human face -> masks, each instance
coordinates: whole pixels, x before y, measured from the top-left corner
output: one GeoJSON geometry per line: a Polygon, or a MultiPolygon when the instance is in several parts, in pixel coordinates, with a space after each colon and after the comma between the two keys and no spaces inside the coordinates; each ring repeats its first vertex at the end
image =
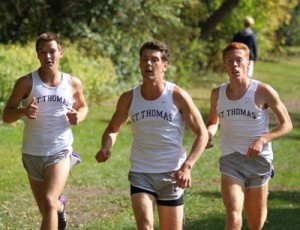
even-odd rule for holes
{"type": "Polygon", "coordinates": [[[63,52],[58,46],[57,42],[54,40],[50,41],[45,41],[40,43],[38,48],[37,55],[38,58],[40,62],[42,68],[54,68],[58,69],[58,67],[60,59],[61,58],[63,57],[63,52]]]}
{"type": "Polygon", "coordinates": [[[163,61],[161,56],[162,54],[160,51],[156,50],[149,49],[145,49],[142,53],[140,59],[140,68],[143,79],[163,79],[164,73],[167,69],[168,65],[168,61],[163,61]]]}
{"type": "Polygon", "coordinates": [[[246,52],[245,50],[239,49],[235,49],[227,52],[227,53],[225,56],[223,65],[225,70],[228,74],[229,76],[234,78],[243,77],[247,76],[247,72],[249,64],[249,57],[247,57],[246,52]]]}

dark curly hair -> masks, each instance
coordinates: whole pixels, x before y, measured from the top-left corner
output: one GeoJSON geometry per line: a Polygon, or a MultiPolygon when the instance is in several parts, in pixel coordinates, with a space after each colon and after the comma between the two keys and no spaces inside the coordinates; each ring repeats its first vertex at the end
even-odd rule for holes
{"type": "Polygon", "coordinates": [[[165,61],[169,61],[169,53],[168,46],[165,44],[157,40],[154,40],[146,42],[141,46],[140,51],[140,57],[145,49],[157,50],[161,52],[162,54],[162,60],[165,61]]]}

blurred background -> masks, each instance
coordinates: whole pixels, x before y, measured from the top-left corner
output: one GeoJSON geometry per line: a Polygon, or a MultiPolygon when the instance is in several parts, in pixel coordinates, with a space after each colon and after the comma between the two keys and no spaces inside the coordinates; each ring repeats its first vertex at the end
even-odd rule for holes
{"type": "Polygon", "coordinates": [[[1,0],[0,8],[0,107],[7,98],[16,79],[34,69],[39,67],[35,52],[34,43],[37,36],[46,31],[52,31],[60,34],[65,42],[65,55],[61,64],[61,70],[78,76],[84,82],[86,95],[89,101],[100,102],[139,82],[138,54],[141,44],[150,39],[158,39],[168,44],[171,52],[171,67],[167,74],[167,79],[186,87],[196,82],[202,82],[209,77],[222,71],[222,62],[221,53],[225,45],[232,40],[233,34],[242,29],[245,16],[251,16],[256,21],[252,28],[257,37],[258,49],[258,61],[272,61],[276,56],[287,55],[300,55],[300,4],[298,0],[275,0],[271,1],[251,0],[103,0],[22,0],[7,1],[1,0]]]}

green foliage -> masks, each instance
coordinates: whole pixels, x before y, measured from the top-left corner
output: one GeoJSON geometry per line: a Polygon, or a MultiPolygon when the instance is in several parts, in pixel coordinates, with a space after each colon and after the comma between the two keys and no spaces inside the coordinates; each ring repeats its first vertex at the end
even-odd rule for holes
{"type": "Polygon", "coordinates": [[[28,47],[26,48],[16,44],[10,45],[0,45],[0,63],[1,61],[0,70],[0,88],[1,86],[0,95],[0,102],[6,101],[9,95],[17,78],[26,74],[30,71],[38,68],[39,64],[36,55],[35,50],[33,44],[31,49],[28,47]]]}
{"type": "Polygon", "coordinates": [[[80,78],[83,84],[84,89],[84,93],[87,99],[91,102],[100,102],[108,98],[118,92],[118,85],[116,79],[116,75],[113,64],[109,58],[98,56],[87,56],[86,52],[75,45],[67,42],[67,49],[66,47],[63,59],[61,61],[61,67],[60,69],[71,74],[80,78]]]}
{"type": "MultiPolygon", "coordinates": [[[[168,42],[174,39],[177,29],[182,27],[178,15],[184,1],[159,1],[150,0],[146,1],[112,1],[109,3],[110,9],[113,13],[114,16],[108,15],[108,11],[105,15],[109,16],[105,19],[104,28],[99,27],[99,20],[97,19],[93,20],[89,26],[90,30],[90,34],[87,38],[92,40],[91,45],[96,49],[93,51],[103,53],[111,58],[114,63],[119,82],[125,82],[129,85],[135,84],[140,81],[140,76],[138,66],[138,55],[140,46],[146,41],[152,39],[159,39],[168,42]],[[96,32],[101,34],[101,36],[94,36],[96,32]],[[160,7],[156,6],[160,3],[160,7]]],[[[85,37],[82,43],[85,44],[87,39],[85,37]]]]}
{"type": "Polygon", "coordinates": [[[280,27],[280,29],[276,32],[280,44],[282,45],[295,46],[300,46],[300,1],[297,6],[294,9],[291,14],[291,20],[289,21],[284,22],[280,27]]]}
{"type": "Polygon", "coordinates": [[[208,40],[201,40],[201,31],[210,16],[217,12],[228,1],[218,0],[209,1],[205,0],[113,0],[106,1],[98,0],[88,0],[84,1],[76,0],[55,1],[41,0],[18,0],[14,1],[3,1],[0,5],[0,9],[3,14],[0,17],[0,42],[7,43],[21,42],[25,44],[39,34],[46,31],[52,31],[60,33],[63,37],[79,44],[81,52],[85,52],[87,56],[97,59],[98,55],[112,61],[119,87],[123,88],[137,84],[140,80],[140,75],[138,67],[138,51],[143,42],[155,38],[165,42],[170,46],[172,67],[168,74],[168,78],[176,81],[188,83],[190,78],[201,78],[204,71],[220,71],[221,61],[220,53],[225,44],[231,41],[233,34],[242,28],[244,17],[249,14],[255,18],[254,32],[256,32],[259,46],[258,57],[262,59],[268,59],[271,50],[279,50],[278,46],[284,44],[294,44],[299,37],[297,28],[292,29],[297,22],[299,7],[295,8],[298,0],[278,0],[274,1],[246,0],[238,0],[239,4],[230,12],[225,12],[228,17],[217,23],[208,40]],[[282,27],[287,28],[286,30],[280,29],[281,33],[275,31],[282,27]]]}
{"type": "MultiPolygon", "coordinates": [[[[114,67],[110,59],[101,56],[93,57],[87,57],[85,52],[83,52],[74,45],[66,41],[65,44],[65,54],[61,61],[61,65],[60,67],[61,71],[69,73],[80,78],[84,87],[84,92],[87,98],[91,102],[100,102],[115,93],[118,89],[114,67]]],[[[31,42],[24,46],[15,44],[9,45],[0,45],[0,59],[1,63],[0,68],[0,86],[1,88],[0,101],[3,107],[3,102],[7,100],[10,94],[16,79],[38,68],[39,68],[39,62],[37,58],[33,42],[31,42]]]]}
{"type": "MultiPolygon", "coordinates": [[[[289,1],[285,0],[267,1],[254,1],[242,0],[237,8],[235,8],[230,16],[224,25],[228,29],[232,31],[237,32],[243,27],[243,22],[244,18],[248,15],[252,16],[255,20],[255,24],[253,25],[253,29],[257,35],[258,49],[258,57],[261,59],[268,59],[270,55],[274,55],[270,52],[275,49],[276,50],[279,43],[276,36],[276,32],[280,27],[282,25],[289,22],[292,13],[298,1],[296,0],[289,1]]],[[[226,33],[231,36],[234,33],[226,33]]],[[[229,37],[230,39],[233,37],[229,37]]]]}
{"type": "MultiPolygon", "coordinates": [[[[197,60],[200,65],[202,70],[207,70],[220,71],[221,64],[222,60],[221,56],[221,52],[225,45],[231,41],[233,37],[233,35],[244,27],[243,22],[247,15],[254,17],[255,21],[253,29],[257,36],[258,44],[258,57],[261,59],[268,59],[271,51],[278,45],[275,31],[284,23],[289,21],[294,8],[297,2],[296,0],[290,1],[283,0],[273,1],[240,0],[239,3],[225,19],[219,22],[219,23],[213,31],[208,41],[197,40],[196,42],[202,43],[203,48],[200,52],[204,55],[199,55],[200,59],[197,60]]],[[[200,35],[202,26],[210,15],[217,11],[224,2],[225,1],[216,0],[212,1],[191,1],[188,3],[181,16],[185,26],[185,36],[188,37],[197,39],[200,35]]],[[[190,39],[189,45],[194,46],[190,39]]],[[[189,59],[189,63],[194,61],[189,59]]]]}

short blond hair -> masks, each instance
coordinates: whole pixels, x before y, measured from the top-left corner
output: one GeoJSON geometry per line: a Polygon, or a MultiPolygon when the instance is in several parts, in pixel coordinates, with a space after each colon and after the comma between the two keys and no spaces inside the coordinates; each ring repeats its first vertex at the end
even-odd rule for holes
{"type": "Polygon", "coordinates": [[[255,22],[255,21],[251,16],[247,16],[244,21],[244,25],[247,27],[252,26],[255,22]]]}

